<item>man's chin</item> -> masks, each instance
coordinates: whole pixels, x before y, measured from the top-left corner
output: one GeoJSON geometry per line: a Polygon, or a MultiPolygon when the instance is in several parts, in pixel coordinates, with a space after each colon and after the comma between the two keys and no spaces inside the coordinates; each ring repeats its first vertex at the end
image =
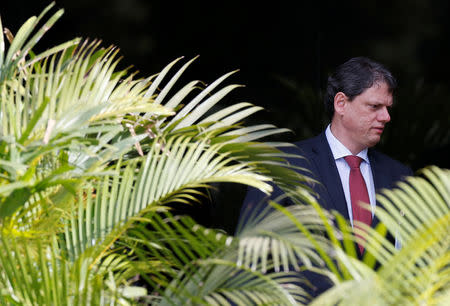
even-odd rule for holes
{"type": "Polygon", "coordinates": [[[375,136],[371,138],[368,143],[368,147],[372,147],[379,143],[381,138],[382,137],[376,136],[375,136]]]}

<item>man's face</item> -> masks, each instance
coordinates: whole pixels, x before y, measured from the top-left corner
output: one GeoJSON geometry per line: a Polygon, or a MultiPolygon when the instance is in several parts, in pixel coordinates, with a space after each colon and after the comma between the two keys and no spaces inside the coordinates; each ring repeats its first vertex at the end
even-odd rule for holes
{"type": "Polygon", "coordinates": [[[393,103],[392,95],[389,91],[385,82],[375,83],[372,87],[367,89],[361,94],[357,96],[351,102],[344,94],[343,102],[340,106],[335,104],[336,115],[340,115],[341,125],[341,134],[342,142],[355,154],[368,147],[371,147],[378,143],[386,123],[390,121],[389,110],[393,103]]]}

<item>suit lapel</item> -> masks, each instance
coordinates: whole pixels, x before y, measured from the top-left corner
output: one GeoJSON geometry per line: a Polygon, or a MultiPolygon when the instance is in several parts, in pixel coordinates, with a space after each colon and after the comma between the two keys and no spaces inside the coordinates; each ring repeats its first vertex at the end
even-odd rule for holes
{"type": "MultiPolygon", "coordinates": [[[[375,193],[377,193],[383,188],[389,188],[390,180],[388,174],[385,173],[384,170],[387,167],[383,167],[380,163],[381,163],[376,151],[372,149],[369,149],[369,157],[370,163],[373,179],[375,189],[375,193]]],[[[375,227],[379,222],[378,218],[375,216],[372,221],[371,227],[375,227]]],[[[376,200],[376,207],[382,207],[381,203],[376,200]]]]}
{"type": "Polygon", "coordinates": [[[336,210],[348,220],[349,218],[348,210],[344,194],[340,177],[337,169],[336,164],[324,132],[318,136],[312,149],[313,153],[313,160],[318,170],[319,177],[319,181],[321,181],[326,187],[319,189],[324,192],[319,192],[328,208],[336,210]]]}

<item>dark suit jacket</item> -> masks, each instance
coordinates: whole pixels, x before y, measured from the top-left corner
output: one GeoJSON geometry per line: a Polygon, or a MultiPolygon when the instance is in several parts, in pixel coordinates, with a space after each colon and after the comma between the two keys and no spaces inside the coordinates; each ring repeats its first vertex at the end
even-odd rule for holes
{"type": "MultiPolygon", "coordinates": [[[[336,210],[347,219],[349,219],[347,205],[343,189],[337,168],[330,148],[323,131],[319,136],[295,143],[295,147],[290,147],[284,150],[286,153],[304,156],[304,158],[287,158],[290,164],[310,170],[301,173],[314,179],[320,183],[309,185],[318,196],[318,201],[320,205],[328,210],[336,210]]],[[[396,183],[406,176],[414,175],[412,171],[409,167],[381,153],[370,147],[368,152],[376,193],[384,188],[390,188],[394,187],[396,183]]],[[[264,194],[255,188],[250,188],[246,195],[241,213],[256,205],[264,198],[264,194]]],[[[275,187],[275,189],[271,196],[272,199],[283,193],[279,188],[275,187]]],[[[371,226],[375,226],[378,221],[375,217],[371,226]]],[[[377,202],[377,206],[381,204],[377,202]]]]}
{"type": "MultiPolygon", "coordinates": [[[[347,206],[343,189],[335,161],[328,143],[324,131],[319,136],[295,143],[296,147],[291,147],[284,150],[286,153],[304,156],[304,158],[289,158],[288,161],[293,165],[310,170],[301,173],[314,179],[320,183],[309,185],[317,195],[317,199],[320,205],[328,210],[336,210],[348,220],[349,216],[347,206]]],[[[395,183],[405,177],[413,174],[412,170],[399,162],[371,148],[368,153],[376,192],[384,188],[391,188],[395,186],[395,183]]],[[[250,188],[246,195],[241,211],[241,218],[246,218],[248,212],[253,210],[262,210],[260,203],[264,198],[264,194],[256,189],[250,188]]],[[[321,281],[316,281],[317,290],[313,295],[319,294],[326,289],[329,285],[318,283],[321,281]]],[[[279,188],[274,187],[274,191],[270,197],[274,199],[283,193],[279,188]]],[[[285,205],[290,205],[289,199],[283,199],[280,204],[285,205]]],[[[378,221],[375,217],[371,225],[376,226],[378,221]]],[[[377,202],[377,207],[381,204],[377,202]]]]}

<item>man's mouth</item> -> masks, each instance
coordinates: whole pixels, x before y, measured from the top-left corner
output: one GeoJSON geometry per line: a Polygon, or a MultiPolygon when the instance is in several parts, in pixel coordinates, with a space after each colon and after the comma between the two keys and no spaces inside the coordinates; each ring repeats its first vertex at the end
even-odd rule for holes
{"type": "Polygon", "coordinates": [[[383,133],[384,127],[375,127],[373,128],[378,134],[382,134],[383,133]]]}

